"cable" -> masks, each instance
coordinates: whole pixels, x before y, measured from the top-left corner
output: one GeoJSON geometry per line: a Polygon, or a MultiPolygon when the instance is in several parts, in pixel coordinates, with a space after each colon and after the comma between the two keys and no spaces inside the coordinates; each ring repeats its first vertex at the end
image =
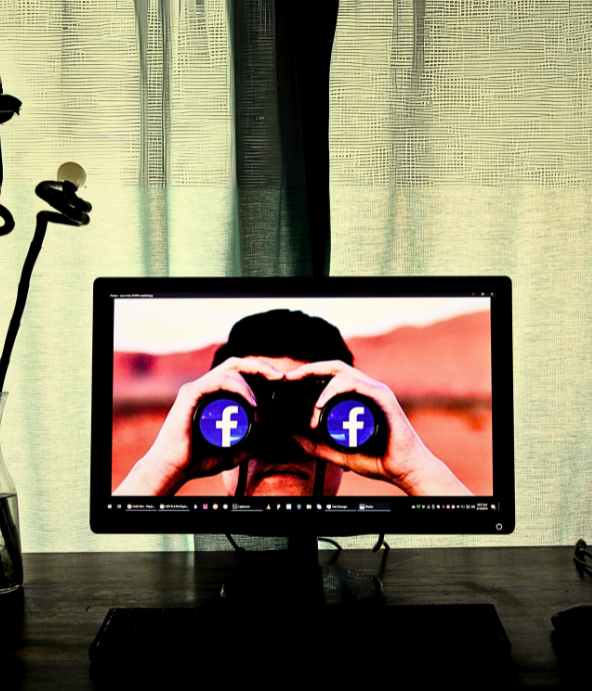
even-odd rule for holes
{"type": "Polygon", "coordinates": [[[243,547],[239,546],[230,534],[225,534],[225,536],[228,540],[234,549],[238,552],[246,552],[247,550],[243,547]]]}
{"type": "Polygon", "coordinates": [[[320,497],[324,496],[324,487],[326,468],[327,462],[323,459],[317,459],[316,463],[314,483],[313,490],[313,497],[320,497]]]}
{"type": "Polygon", "coordinates": [[[342,551],[342,547],[335,541],[331,539],[322,537],[319,537],[318,540],[321,541],[328,543],[336,547],[338,552],[342,551]]]}
{"type": "Polygon", "coordinates": [[[245,493],[246,489],[248,473],[248,468],[249,460],[242,462],[239,466],[239,475],[237,484],[234,495],[236,497],[243,497],[245,493]]]}
{"type": "Polygon", "coordinates": [[[583,539],[579,539],[574,548],[573,559],[577,563],[579,570],[583,567],[588,569],[592,571],[592,562],[587,561],[585,558],[592,559],[592,553],[587,550],[587,543],[583,539]]]}
{"type": "Polygon", "coordinates": [[[385,534],[380,534],[377,542],[374,546],[372,550],[374,552],[378,552],[383,545],[384,545],[385,549],[385,551],[389,551],[390,550],[390,546],[389,545],[385,540],[385,534]]]}

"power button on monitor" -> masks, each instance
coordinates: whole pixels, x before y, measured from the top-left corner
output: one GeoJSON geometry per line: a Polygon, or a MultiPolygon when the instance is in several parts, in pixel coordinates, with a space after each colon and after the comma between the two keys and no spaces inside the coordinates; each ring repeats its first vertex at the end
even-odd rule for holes
{"type": "Polygon", "coordinates": [[[499,523],[495,525],[496,529],[496,530],[501,531],[503,526],[501,525],[503,524],[499,523]]]}

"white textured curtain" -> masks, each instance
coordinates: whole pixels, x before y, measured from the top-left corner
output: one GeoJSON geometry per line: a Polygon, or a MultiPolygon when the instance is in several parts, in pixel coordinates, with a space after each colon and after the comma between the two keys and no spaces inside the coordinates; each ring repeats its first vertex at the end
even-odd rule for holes
{"type": "MultiPolygon", "coordinates": [[[[330,103],[332,274],[507,274],[514,280],[514,326],[517,528],[511,537],[397,537],[393,545],[569,544],[590,533],[592,469],[588,419],[592,413],[592,328],[588,305],[592,287],[592,3],[586,0],[341,0],[331,68],[330,103]]],[[[240,273],[242,217],[237,189],[231,17],[224,0],[95,0],[0,0],[0,71],[5,91],[23,100],[22,114],[0,128],[4,162],[3,204],[14,213],[16,231],[0,240],[0,331],[8,326],[21,265],[34,229],[34,213],[44,205],[33,194],[38,181],[53,178],[61,162],[75,159],[89,174],[82,196],[93,204],[91,225],[81,229],[51,227],[35,272],[27,308],[6,383],[10,395],[2,424],[1,448],[18,487],[24,550],[186,549],[184,536],[94,537],[88,527],[92,280],[99,275],[224,275],[240,273]]],[[[351,538],[348,546],[369,545],[369,538],[351,538]]]]}

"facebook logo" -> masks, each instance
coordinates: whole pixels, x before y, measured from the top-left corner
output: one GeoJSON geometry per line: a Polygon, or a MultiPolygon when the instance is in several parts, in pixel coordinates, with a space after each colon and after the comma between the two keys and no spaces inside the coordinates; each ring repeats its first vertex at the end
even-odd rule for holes
{"type": "Polygon", "coordinates": [[[212,445],[223,448],[230,448],[243,440],[249,430],[249,419],[243,406],[234,400],[224,399],[217,399],[206,406],[201,413],[199,421],[200,430],[204,438],[212,445]]]}
{"type": "Polygon", "coordinates": [[[358,400],[345,400],[338,403],[332,408],[327,417],[327,430],[330,436],[338,445],[354,449],[362,445],[371,438],[374,432],[375,421],[370,409],[358,400]]]}

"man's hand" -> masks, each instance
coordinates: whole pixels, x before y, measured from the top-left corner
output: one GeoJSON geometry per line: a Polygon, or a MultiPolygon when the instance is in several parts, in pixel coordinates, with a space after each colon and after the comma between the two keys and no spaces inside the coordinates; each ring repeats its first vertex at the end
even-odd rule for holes
{"type": "Polygon", "coordinates": [[[396,485],[410,495],[471,495],[470,491],[460,482],[448,467],[428,450],[411,425],[392,391],[386,386],[341,361],[332,361],[306,364],[286,374],[286,381],[295,381],[311,377],[332,376],[315,405],[310,424],[312,429],[317,429],[323,407],[338,394],[356,392],[373,400],[383,413],[386,422],[388,437],[384,454],[376,457],[361,453],[347,454],[333,449],[324,442],[316,443],[305,437],[297,436],[296,440],[308,454],[324,459],[338,466],[364,476],[385,481],[396,485]]]}
{"type": "Polygon", "coordinates": [[[121,485],[115,490],[114,495],[144,495],[148,496],[173,495],[190,479],[214,475],[222,471],[238,465],[247,457],[247,451],[238,451],[234,454],[200,455],[192,454],[191,436],[195,408],[205,396],[221,391],[231,392],[239,395],[256,410],[257,402],[254,393],[242,375],[259,374],[272,381],[283,380],[284,374],[269,364],[255,358],[230,358],[199,379],[183,385],[153,445],[144,457],[137,462],[121,485]]]}

